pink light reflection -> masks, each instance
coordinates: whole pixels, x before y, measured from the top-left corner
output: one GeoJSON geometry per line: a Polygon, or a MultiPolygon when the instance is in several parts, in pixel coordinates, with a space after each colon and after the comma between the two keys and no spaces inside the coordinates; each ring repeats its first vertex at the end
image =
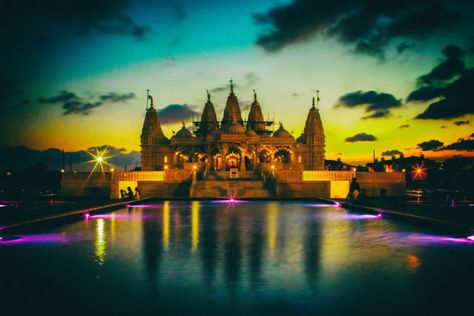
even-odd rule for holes
{"type": "Polygon", "coordinates": [[[129,208],[147,208],[151,209],[156,208],[161,208],[164,206],[157,204],[127,204],[126,207],[129,208]]]}
{"type": "Polygon", "coordinates": [[[81,240],[85,237],[80,235],[76,236],[72,236],[61,233],[58,234],[39,234],[25,235],[5,236],[1,237],[0,241],[0,245],[21,244],[62,244],[66,243],[81,240]]]}

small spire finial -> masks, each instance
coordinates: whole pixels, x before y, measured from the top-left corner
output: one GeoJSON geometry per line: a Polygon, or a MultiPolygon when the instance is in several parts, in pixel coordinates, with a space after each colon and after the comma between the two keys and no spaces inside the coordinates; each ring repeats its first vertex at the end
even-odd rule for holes
{"type": "Polygon", "coordinates": [[[319,104],[320,100],[319,93],[321,91],[317,90],[316,91],[317,97],[316,102],[317,100],[317,108],[319,111],[319,104]]]}
{"type": "Polygon", "coordinates": [[[186,122],[182,121],[182,125],[184,125],[181,127],[186,128],[185,123],[186,122]]]}
{"type": "Polygon", "coordinates": [[[230,91],[232,95],[234,92],[233,87],[234,89],[233,82],[232,78],[231,76],[230,83],[230,91]]]}
{"type": "Polygon", "coordinates": [[[315,99],[313,95],[312,102],[312,106],[314,109],[315,105],[315,99]]]}
{"type": "Polygon", "coordinates": [[[153,107],[153,98],[149,93],[149,89],[147,89],[147,110],[148,108],[148,100],[150,100],[150,108],[153,107]]]}
{"type": "Polygon", "coordinates": [[[257,96],[255,88],[253,91],[254,93],[254,101],[257,102],[257,96]]]}
{"type": "Polygon", "coordinates": [[[210,95],[209,90],[206,90],[207,96],[207,100],[210,101],[210,95]]]}

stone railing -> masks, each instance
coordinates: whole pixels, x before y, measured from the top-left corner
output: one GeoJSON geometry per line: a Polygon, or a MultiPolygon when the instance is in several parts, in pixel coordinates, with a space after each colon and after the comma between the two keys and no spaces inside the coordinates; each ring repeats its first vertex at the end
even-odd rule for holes
{"type": "Polygon", "coordinates": [[[165,171],[135,171],[131,172],[116,172],[112,173],[112,181],[165,181],[165,171]]]}
{"type": "Polygon", "coordinates": [[[303,171],[302,178],[303,181],[341,181],[350,180],[355,176],[355,172],[351,171],[330,171],[323,170],[319,171],[303,171]]]}
{"type": "Polygon", "coordinates": [[[356,176],[358,181],[360,182],[383,183],[383,182],[398,183],[404,183],[405,181],[405,173],[403,172],[357,172],[356,176]]]}

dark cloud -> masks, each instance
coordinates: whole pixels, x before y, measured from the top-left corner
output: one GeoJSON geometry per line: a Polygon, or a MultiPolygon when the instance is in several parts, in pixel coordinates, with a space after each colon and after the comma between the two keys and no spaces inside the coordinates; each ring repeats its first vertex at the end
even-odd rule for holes
{"type": "Polygon", "coordinates": [[[457,141],[444,147],[443,146],[443,150],[448,150],[467,151],[474,151],[474,139],[462,139],[462,138],[457,141]]]}
{"type": "Polygon", "coordinates": [[[365,119],[380,118],[384,118],[392,116],[389,110],[378,110],[369,115],[362,117],[362,119],[367,120],[365,119]]]}
{"type": "MultiPolygon", "coordinates": [[[[59,149],[53,148],[45,150],[37,150],[23,146],[21,147],[0,147],[0,168],[10,170],[24,170],[31,166],[41,163],[47,165],[49,170],[60,170],[63,166],[63,152],[59,149]]],[[[126,164],[130,170],[134,168],[136,164],[140,165],[140,153],[136,151],[127,152],[126,148],[117,148],[113,146],[105,145],[97,147],[101,154],[106,149],[105,154],[107,162],[111,164],[117,170],[122,170],[126,164]]],[[[92,157],[85,151],[75,151],[73,152],[66,152],[64,157],[65,159],[66,170],[69,171],[71,161],[73,165],[73,170],[82,171],[90,171],[94,163],[90,163],[92,157]]],[[[95,155],[97,151],[96,147],[92,147],[87,150],[95,155]]]]}
{"type": "Polygon", "coordinates": [[[357,91],[348,93],[340,97],[338,102],[335,107],[356,108],[364,108],[366,113],[369,115],[363,117],[363,119],[378,118],[382,118],[387,117],[391,115],[390,109],[400,107],[401,105],[401,100],[396,99],[392,94],[384,93],[379,93],[375,91],[357,91]]]}
{"type": "Polygon", "coordinates": [[[474,137],[474,133],[473,132],[470,136],[471,138],[474,137]]]}
{"type": "Polygon", "coordinates": [[[402,42],[398,44],[396,48],[397,52],[397,53],[401,54],[410,49],[415,47],[415,44],[404,42],[402,42]]]}
{"type": "Polygon", "coordinates": [[[407,102],[423,102],[432,101],[425,111],[417,115],[415,119],[449,119],[458,118],[468,114],[474,114],[474,109],[473,102],[470,93],[470,87],[474,86],[474,68],[467,69],[463,60],[464,52],[460,47],[453,45],[448,45],[443,49],[444,59],[428,73],[417,78],[417,89],[411,92],[407,98],[407,102]]]}
{"type": "Polygon", "coordinates": [[[158,110],[158,114],[161,124],[176,123],[190,120],[193,116],[199,114],[189,106],[185,104],[171,104],[162,109],[158,110]]]}
{"type": "Polygon", "coordinates": [[[133,93],[129,93],[121,94],[114,92],[110,92],[110,93],[103,95],[100,96],[99,99],[104,102],[109,102],[113,103],[118,102],[125,102],[127,101],[135,98],[135,94],[133,93]]]}
{"type": "Polygon", "coordinates": [[[411,126],[408,124],[403,124],[398,127],[400,129],[404,128],[408,128],[411,126]]]}
{"type": "Polygon", "coordinates": [[[63,103],[62,107],[64,111],[63,110],[63,115],[69,115],[76,114],[87,115],[91,114],[92,110],[102,105],[103,103],[97,101],[95,102],[84,102],[77,100],[71,100],[73,101],[68,101],[63,103]]]}
{"type": "Polygon", "coordinates": [[[424,151],[437,150],[441,148],[444,144],[444,143],[438,140],[429,140],[431,141],[427,141],[417,144],[417,147],[423,150],[424,151]]]}
{"type": "Polygon", "coordinates": [[[108,94],[104,94],[97,97],[94,96],[84,97],[79,96],[75,93],[63,90],[56,95],[38,98],[39,103],[56,105],[54,104],[61,104],[63,111],[63,115],[71,115],[76,114],[87,115],[91,114],[93,109],[106,104],[125,102],[136,97],[134,93],[128,93],[122,94],[114,92],[109,92],[108,94]]]}
{"type": "MultiPolygon", "coordinates": [[[[310,0],[296,0],[291,3],[274,7],[263,13],[254,15],[256,23],[269,27],[257,38],[257,44],[269,52],[275,52],[286,46],[305,42],[317,36],[333,37],[344,43],[351,45],[356,52],[376,56],[383,59],[385,51],[393,42],[400,41],[404,43],[408,40],[422,40],[434,36],[436,31],[449,29],[457,23],[460,16],[449,7],[447,0],[420,0],[415,2],[407,0],[395,0],[377,1],[373,0],[351,1],[338,0],[326,2],[310,0]]],[[[465,7],[470,5],[464,2],[459,2],[459,6],[465,7]]],[[[405,44],[400,44],[402,52],[407,48],[405,44]]]]}
{"type": "Polygon", "coordinates": [[[404,154],[400,151],[395,149],[394,150],[390,150],[382,152],[382,156],[389,156],[402,155],[404,154]]]}
{"type": "Polygon", "coordinates": [[[142,25],[135,20],[132,15],[131,0],[69,0],[65,1],[55,0],[1,0],[0,5],[0,41],[2,48],[0,52],[0,69],[20,85],[32,78],[37,77],[47,78],[52,69],[57,66],[57,57],[71,51],[73,47],[75,51],[82,50],[87,50],[88,46],[80,46],[79,42],[85,38],[92,36],[113,35],[132,38],[138,40],[144,39],[151,29],[146,25],[142,25]]]}
{"type": "Polygon", "coordinates": [[[454,124],[458,126],[464,125],[468,125],[470,124],[470,120],[463,120],[465,121],[459,120],[461,121],[455,121],[454,124]]]}
{"type": "Polygon", "coordinates": [[[33,0],[4,0],[0,12],[0,25],[3,30],[2,32],[27,33],[39,36],[38,32],[44,32],[58,25],[62,25],[67,28],[70,28],[78,34],[84,34],[93,31],[131,36],[141,38],[147,31],[147,27],[139,25],[134,21],[128,13],[130,6],[129,0],[107,0],[103,1],[89,0],[70,0],[66,1],[48,0],[37,1],[33,0]]]}
{"type": "Polygon", "coordinates": [[[37,98],[40,103],[53,104],[58,103],[71,101],[81,99],[74,93],[63,90],[63,91],[58,92],[60,93],[54,96],[44,97],[37,98]]]}
{"type": "Polygon", "coordinates": [[[427,85],[431,87],[442,84],[455,78],[464,72],[465,68],[466,69],[464,61],[462,59],[464,56],[464,52],[459,46],[453,45],[448,45],[441,51],[446,58],[441,63],[436,66],[427,74],[423,75],[417,79],[419,86],[427,85]]]}
{"type": "Polygon", "coordinates": [[[347,137],[345,140],[345,142],[370,142],[377,141],[377,138],[373,135],[369,134],[362,132],[364,133],[359,133],[351,137],[347,137]]]}
{"type": "Polygon", "coordinates": [[[0,100],[13,94],[22,94],[22,93],[15,85],[12,81],[4,77],[0,74],[0,100]]]}
{"type": "Polygon", "coordinates": [[[174,5],[174,9],[175,15],[178,20],[184,20],[188,18],[188,13],[182,3],[178,2],[176,2],[172,5],[174,5]]]}

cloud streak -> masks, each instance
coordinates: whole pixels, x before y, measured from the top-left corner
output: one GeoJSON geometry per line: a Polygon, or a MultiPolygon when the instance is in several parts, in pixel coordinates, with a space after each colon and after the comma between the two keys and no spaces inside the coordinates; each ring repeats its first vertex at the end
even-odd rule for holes
{"type": "Polygon", "coordinates": [[[106,104],[121,103],[126,102],[135,98],[135,93],[128,93],[122,94],[114,92],[110,92],[107,94],[100,95],[96,97],[85,97],[79,96],[75,93],[63,90],[56,95],[38,98],[37,102],[44,104],[56,105],[60,104],[63,110],[63,115],[72,115],[76,114],[83,115],[88,115],[92,113],[93,109],[97,108],[106,104]]]}
{"type": "Polygon", "coordinates": [[[383,118],[391,116],[390,109],[399,107],[402,105],[401,101],[391,94],[381,92],[381,93],[374,91],[355,91],[346,94],[340,97],[337,104],[336,103],[335,108],[339,108],[342,107],[351,109],[352,108],[364,108],[366,113],[369,115],[363,117],[363,119],[378,118],[383,118]]]}
{"type": "Polygon", "coordinates": [[[358,142],[372,142],[377,141],[377,137],[376,137],[373,135],[362,132],[363,133],[359,133],[351,137],[347,137],[345,140],[345,142],[351,143],[358,142]]]}

